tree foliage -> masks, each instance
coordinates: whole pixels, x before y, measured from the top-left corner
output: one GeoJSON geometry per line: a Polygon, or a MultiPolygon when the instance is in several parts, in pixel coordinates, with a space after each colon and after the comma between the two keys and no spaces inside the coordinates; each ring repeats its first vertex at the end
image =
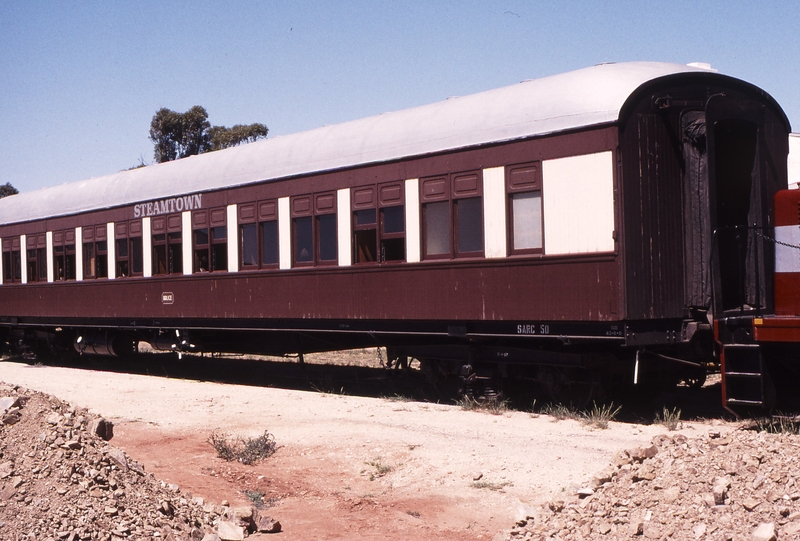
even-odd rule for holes
{"type": "Polygon", "coordinates": [[[20,192],[8,182],[4,185],[0,185],[0,199],[7,196],[14,195],[20,192]]]}
{"type": "Polygon", "coordinates": [[[267,137],[268,129],[265,124],[257,123],[247,125],[235,125],[230,128],[222,126],[214,126],[209,130],[209,134],[212,150],[218,150],[235,146],[240,144],[252,142],[267,137]]]}
{"type": "Polygon", "coordinates": [[[267,137],[268,129],[264,124],[236,125],[231,128],[210,125],[207,112],[202,106],[194,106],[183,114],[166,108],[158,109],[151,122],[149,138],[154,144],[154,158],[157,164],[185,157],[230,147],[267,137]]]}

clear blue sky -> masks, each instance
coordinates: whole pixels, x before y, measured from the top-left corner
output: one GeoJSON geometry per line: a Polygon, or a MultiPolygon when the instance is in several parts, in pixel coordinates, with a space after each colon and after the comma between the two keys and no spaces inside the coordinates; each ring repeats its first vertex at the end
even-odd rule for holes
{"type": "Polygon", "coordinates": [[[0,185],[10,181],[20,192],[111,173],[152,160],[153,147],[148,137],[150,119],[161,106],[182,112],[194,105],[204,105],[213,125],[263,122],[273,135],[281,135],[472,93],[605,62],[643,60],[684,63],[702,61],[725,73],[754,83],[773,95],[786,111],[795,131],[800,131],[800,4],[797,0],[659,1],[628,0],[494,1],[228,1],[38,1],[0,0],[0,185]]]}

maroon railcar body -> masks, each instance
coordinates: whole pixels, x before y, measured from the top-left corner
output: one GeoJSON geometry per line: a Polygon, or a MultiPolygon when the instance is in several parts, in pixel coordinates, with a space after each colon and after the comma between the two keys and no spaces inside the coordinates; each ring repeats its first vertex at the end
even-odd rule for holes
{"type": "Polygon", "coordinates": [[[774,245],[753,232],[771,227],[773,194],[785,187],[789,123],[777,103],[756,87],[705,68],[639,63],[601,66],[388,116],[360,121],[89,181],[83,199],[50,189],[0,200],[0,238],[3,248],[0,294],[0,330],[9,342],[49,348],[67,346],[83,353],[123,354],[139,341],[176,350],[286,354],[377,345],[389,347],[391,359],[418,358],[433,375],[460,374],[468,384],[510,377],[537,379],[552,391],[609,384],[672,385],[681,379],[697,381],[720,357],[712,324],[773,311],[774,245]],[[728,231],[748,230],[732,238],[728,231]]]}

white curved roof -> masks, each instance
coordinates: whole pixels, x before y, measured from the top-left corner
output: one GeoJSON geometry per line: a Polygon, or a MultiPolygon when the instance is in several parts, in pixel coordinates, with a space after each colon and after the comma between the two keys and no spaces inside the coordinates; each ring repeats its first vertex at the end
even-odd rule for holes
{"type": "Polygon", "coordinates": [[[667,63],[634,62],[601,65],[405,110],[370,117],[290,135],[275,137],[233,148],[91,179],[38,190],[0,199],[0,225],[118,206],[302,174],[332,170],[355,165],[385,162],[404,157],[423,155],[451,149],[517,139],[617,121],[623,103],[639,86],[658,77],[685,72],[710,72],[705,68],[667,63]]]}

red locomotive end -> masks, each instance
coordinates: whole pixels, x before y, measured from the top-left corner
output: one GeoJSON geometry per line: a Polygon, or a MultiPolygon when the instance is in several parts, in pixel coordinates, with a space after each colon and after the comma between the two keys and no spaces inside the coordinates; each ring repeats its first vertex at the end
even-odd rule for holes
{"type": "Polygon", "coordinates": [[[800,315],[800,190],[782,190],[775,195],[775,267],[774,298],[775,314],[781,316],[800,315]]]}

